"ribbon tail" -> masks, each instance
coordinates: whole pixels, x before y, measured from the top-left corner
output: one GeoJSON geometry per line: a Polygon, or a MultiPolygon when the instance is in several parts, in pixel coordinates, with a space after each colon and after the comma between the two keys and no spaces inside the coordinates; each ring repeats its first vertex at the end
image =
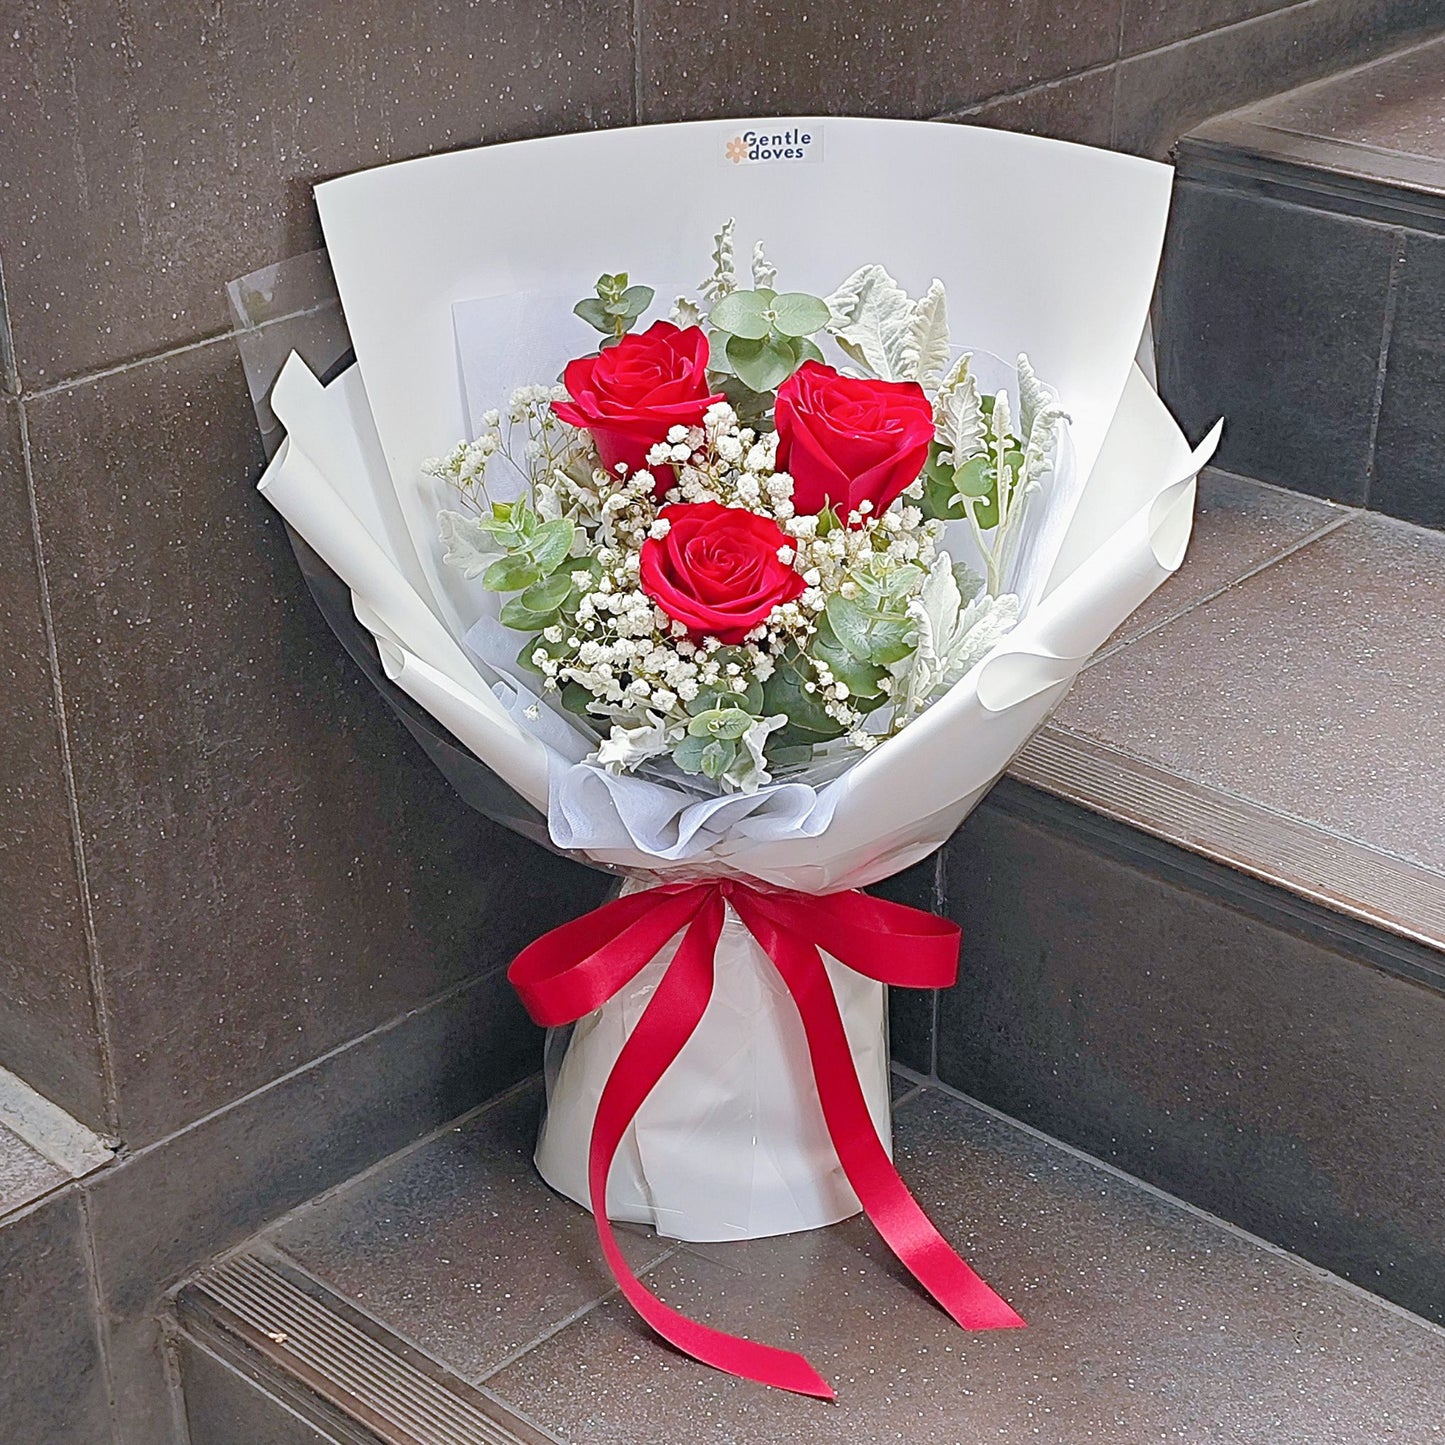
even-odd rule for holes
{"type": "Polygon", "coordinates": [[[606,1209],[606,1190],[611,1167],[622,1137],[645,1100],[699,1025],[712,996],[715,950],[725,913],[722,898],[714,893],[689,927],[642,1016],[621,1050],[603,1090],[593,1128],[589,1156],[589,1190],[600,1246],[625,1298],[653,1330],[679,1350],[712,1367],[788,1391],[828,1399],[834,1398],[833,1391],[803,1355],[767,1346],[702,1325],[659,1301],[632,1272],[617,1242],[606,1209]]]}
{"type": "Polygon", "coordinates": [[[903,1182],[879,1138],[865,1100],[830,979],[816,946],[779,927],[739,898],[734,903],[779,970],[797,1008],[805,1032],[825,1122],[844,1171],[868,1217],[899,1259],[960,1327],[977,1330],[1022,1327],[1026,1322],[947,1243],[903,1182]]]}

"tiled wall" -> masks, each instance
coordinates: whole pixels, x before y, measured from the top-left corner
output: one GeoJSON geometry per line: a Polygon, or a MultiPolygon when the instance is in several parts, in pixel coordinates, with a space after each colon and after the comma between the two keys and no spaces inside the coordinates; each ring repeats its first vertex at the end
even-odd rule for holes
{"type": "Polygon", "coordinates": [[[903,0],[852,6],[764,0],[429,0],[284,0],[210,8],[159,0],[12,0],[0,6],[0,793],[0,1061],[125,1147],[123,1158],[56,1227],[90,1223],[111,1381],[126,1437],[156,1445],[153,1306],[156,1287],[285,1206],[530,1066],[534,1047],[498,972],[521,941],[596,896],[589,876],[484,823],[454,798],[338,648],[307,597],[277,521],[251,490],[261,454],[221,295],[226,280],[318,245],[310,186],[331,174],[436,149],[570,129],[732,113],[835,111],[975,120],[1158,154],[1199,116],[1373,52],[1429,19],[1436,0],[1168,0],[903,0]]]}

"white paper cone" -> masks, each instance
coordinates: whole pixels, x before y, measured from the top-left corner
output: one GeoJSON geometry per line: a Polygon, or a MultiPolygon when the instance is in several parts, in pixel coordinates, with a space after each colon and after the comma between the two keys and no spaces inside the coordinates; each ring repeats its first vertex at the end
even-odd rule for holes
{"type": "MultiPolygon", "coordinates": [[[[714,995],[700,1024],[624,1136],[612,1169],[607,1200],[609,1218],[652,1226],[666,1237],[700,1242],[754,1238],[820,1227],[851,1216],[861,1207],[842,1171],[824,1124],[801,1021],[774,965],[729,906],[716,952],[714,995]]],[[[611,1068],[678,945],[673,942],[608,1004],[575,1024],[556,1078],[549,1081],[547,1112],[535,1155],[539,1173],[558,1192],[589,1208],[588,1157],[593,1118],[611,1068]]],[[[886,987],[825,958],[865,1097],[878,1134],[892,1152],[886,987]]],[[[629,882],[623,893],[639,892],[645,885],[629,882]]]]}

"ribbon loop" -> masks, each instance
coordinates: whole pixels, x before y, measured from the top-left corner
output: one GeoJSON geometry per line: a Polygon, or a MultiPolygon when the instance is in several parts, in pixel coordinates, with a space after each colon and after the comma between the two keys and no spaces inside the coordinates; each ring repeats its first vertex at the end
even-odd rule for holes
{"type": "Polygon", "coordinates": [[[914,908],[851,891],[821,897],[757,888],[735,879],[664,885],[614,901],[543,936],[518,955],[508,974],[534,1021],[549,1026],[571,1022],[607,1002],[681,932],[682,938],[640,1018],[618,1054],[599,1101],[589,1152],[589,1193],[601,1248],[624,1296],[655,1331],[679,1349],[716,1368],[796,1393],[833,1399],[833,1391],[804,1357],[711,1329],[666,1306],[633,1274],[616,1242],[606,1207],[607,1184],[618,1147],[641,1107],[701,1023],[712,996],[716,948],[728,906],[734,910],[778,970],[801,1019],[826,1127],[846,1176],[867,1215],[897,1256],[956,1322],[969,1329],[1012,1328],[1025,1323],[948,1245],[903,1183],[872,1123],[822,953],[855,971],[885,983],[913,987],[945,987],[956,977],[960,932],[957,925],[914,908]]]}

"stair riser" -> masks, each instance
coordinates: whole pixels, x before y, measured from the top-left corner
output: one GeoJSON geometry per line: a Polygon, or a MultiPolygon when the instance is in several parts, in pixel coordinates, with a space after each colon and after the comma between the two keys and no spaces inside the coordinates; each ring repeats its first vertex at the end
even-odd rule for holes
{"type": "MultiPolygon", "coordinates": [[[[1445,1056],[1445,996],[1405,975],[1426,976],[1435,956],[1016,784],[1004,784],[949,845],[945,871],[950,908],[965,930],[961,981],[938,1001],[937,1073],[945,1082],[1432,1319],[1445,1320],[1445,1115],[1438,1106],[1439,1060],[1445,1056]]],[[[895,1054],[917,1058],[929,1050],[914,1017],[895,1015],[895,1054]]]]}
{"type": "Polygon", "coordinates": [[[1438,380],[1445,330],[1439,299],[1445,280],[1445,200],[1249,155],[1220,142],[1183,141],[1158,306],[1160,390],[1189,435],[1201,435],[1221,413],[1228,420],[1217,463],[1230,470],[1347,504],[1364,506],[1431,527],[1445,527],[1445,398],[1438,380]]]}

